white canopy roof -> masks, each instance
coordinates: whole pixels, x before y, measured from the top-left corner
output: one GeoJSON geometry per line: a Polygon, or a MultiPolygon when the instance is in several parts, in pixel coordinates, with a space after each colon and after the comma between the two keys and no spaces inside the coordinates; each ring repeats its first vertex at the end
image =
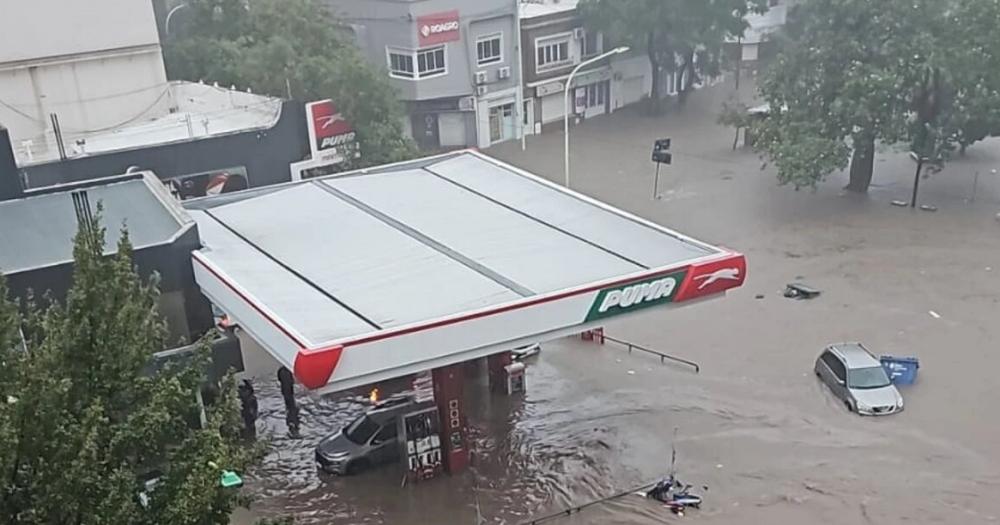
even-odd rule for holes
{"type": "Polygon", "coordinates": [[[606,312],[591,312],[608,289],[672,275],[676,282],[668,296],[635,301],[629,308],[682,300],[681,291],[694,263],[714,271],[721,260],[737,273],[701,289],[695,295],[713,294],[740,284],[746,271],[741,256],[695,241],[560,187],[478,153],[462,152],[402,164],[186,202],[199,227],[204,249],[194,254],[196,277],[204,292],[310,388],[346,388],[500,351],[518,343],[578,331],[606,312]]]}

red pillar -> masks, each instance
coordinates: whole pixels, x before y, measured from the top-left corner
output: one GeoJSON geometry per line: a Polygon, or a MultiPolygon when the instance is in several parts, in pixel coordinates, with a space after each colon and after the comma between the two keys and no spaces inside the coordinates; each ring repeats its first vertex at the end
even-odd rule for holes
{"type": "Polygon", "coordinates": [[[467,467],[469,460],[469,451],[464,410],[463,388],[464,384],[464,365],[460,363],[439,368],[432,370],[435,399],[438,408],[442,432],[441,441],[443,452],[443,461],[446,471],[450,473],[458,473],[467,467]]]}
{"type": "Polygon", "coordinates": [[[506,351],[500,353],[491,355],[487,357],[489,376],[489,386],[491,391],[498,392],[502,392],[506,390],[506,372],[504,368],[513,362],[511,351],[506,351]]]}

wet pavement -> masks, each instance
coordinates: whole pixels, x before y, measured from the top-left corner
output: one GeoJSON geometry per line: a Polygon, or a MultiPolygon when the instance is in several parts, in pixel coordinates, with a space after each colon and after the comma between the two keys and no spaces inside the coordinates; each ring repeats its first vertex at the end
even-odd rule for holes
{"type": "MultiPolygon", "coordinates": [[[[743,524],[1000,523],[1000,396],[997,392],[1000,284],[1000,178],[990,170],[1000,165],[1000,144],[983,144],[921,184],[922,201],[940,207],[935,213],[892,207],[888,201],[908,198],[913,168],[904,155],[887,150],[879,155],[873,190],[865,197],[842,194],[845,178],[837,174],[815,191],[776,187],[774,176],[752,153],[731,150],[732,132],[715,126],[714,115],[727,87],[693,95],[685,109],[652,119],[630,109],[573,128],[574,188],[692,236],[746,252],[750,265],[748,283],[725,298],[676,309],[658,309],[608,324],[608,334],[700,362],[701,374],[612,346],[567,339],[550,342],[528,363],[526,395],[510,398],[487,393],[482,372],[469,377],[468,411],[475,452],[473,468],[462,475],[401,487],[402,471],[392,466],[347,479],[317,474],[311,455],[315,443],[362,411],[367,402],[357,394],[315,399],[302,395],[302,439],[287,438],[277,385],[259,380],[262,434],[271,436],[273,448],[263,465],[245,477],[259,516],[293,515],[302,523],[436,524],[517,523],[653,480],[668,469],[675,428],[679,475],[690,484],[708,486],[704,508],[680,518],[634,495],[547,523],[558,524],[672,523],[743,524]],[[902,390],[908,406],[900,415],[876,419],[852,416],[811,376],[812,361],[825,343],[861,339],[878,354],[918,355],[922,363],[917,384],[902,390]],[[652,170],[648,157],[653,138],[673,136],[675,164],[661,172],[662,199],[651,200],[652,170]],[[824,291],[817,299],[796,302],[780,296],[785,283],[800,279],[824,291]],[[975,172],[980,174],[972,201],[975,172]]],[[[530,139],[526,153],[514,142],[487,152],[553,180],[561,180],[561,135],[554,132],[530,139]]]]}

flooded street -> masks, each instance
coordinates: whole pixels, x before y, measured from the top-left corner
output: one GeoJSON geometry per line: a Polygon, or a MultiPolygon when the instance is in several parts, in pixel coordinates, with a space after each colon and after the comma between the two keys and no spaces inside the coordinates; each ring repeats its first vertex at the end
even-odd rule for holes
{"type": "MultiPolygon", "coordinates": [[[[777,524],[1000,523],[1000,400],[996,376],[1000,368],[1000,222],[1000,182],[995,174],[979,180],[975,201],[968,199],[972,173],[1000,165],[1000,144],[984,142],[921,185],[922,201],[940,207],[936,214],[893,207],[888,201],[908,197],[913,168],[903,154],[883,152],[876,163],[875,186],[867,197],[842,196],[843,177],[833,177],[814,192],[776,186],[774,175],[750,153],[730,150],[732,131],[714,126],[714,109],[725,92],[699,93],[683,111],[653,120],[624,111],[573,128],[575,189],[690,235],[744,252],[750,264],[747,284],[723,298],[675,309],[657,309],[606,325],[608,335],[699,362],[701,374],[608,344],[603,346],[571,338],[544,343],[541,354],[528,360],[526,395],[509,397],[487,393],[484,370],[469,372],[467,412],[474,442],[473,468],[460,475],[401,487],[402,471],[392,466],[347,479],[317,474],[311,451],[319,439],[346,424],[368,404],[358,393],[322,398],[301,397],[302,439],[288,439],[276,381],[259,381],[262,434],[271,436],[273,447],[262,466],[246,476],[258,516],[296,516],[298,523],[470,525],[480,523],[514,524],[650,482],[668,471],[675,428],[678,476],[704,493],[704,508],[680,518],[642,498],[630,495],[547,524],[757,523],[777,524]],[[866,419],[850,414],[812,375],[813,361],[826,343],[862,340],[874,353],[920,357],[918,383],[901,389],[907,408],[900,415],[866,419]],[[658,136],[673,136],[676,163],[663,173],[663,200],[651,200],[650,143],[658,136]],[[817,299],[798,301],[781,297],[785,283],[801,280],[824,291],[817,299]]],[[[510,143],[487,153],[551,179],[561,176],[561,135],[553,132],[529,140],[527,153],[510,143]]]]}

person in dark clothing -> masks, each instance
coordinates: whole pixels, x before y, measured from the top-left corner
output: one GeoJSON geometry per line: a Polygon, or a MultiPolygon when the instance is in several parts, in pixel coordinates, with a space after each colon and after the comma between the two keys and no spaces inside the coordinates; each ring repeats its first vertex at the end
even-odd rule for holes
{"type": "Polygon", "coordinates": [[[244,424],[244,435],[249,439],[255,439],[256,435],[256,422],[258,415],[258,404],[254,389],[249,380],[243,380],[238,387],[238,394],[241,404],[241,414],[244,424]]]}
{"type": "Polygon", "coordinates": [[[278,369],[277,376],[280,386],[282,396],[286,407],[295,404],[294,397],[294,377],[291,371],[286,367],[283,366],[278,369]]]}
{"type": "Polygon", "coordinates": [[[299,437],[299,427],[300,425],[298,408],[294,396],[294,377],[291,371],[287,368],[283,366],[278,369],[277,376],[280,386],[286,410],[286,424],[289,430],[289,434],[294,438],[299,437]]]}

